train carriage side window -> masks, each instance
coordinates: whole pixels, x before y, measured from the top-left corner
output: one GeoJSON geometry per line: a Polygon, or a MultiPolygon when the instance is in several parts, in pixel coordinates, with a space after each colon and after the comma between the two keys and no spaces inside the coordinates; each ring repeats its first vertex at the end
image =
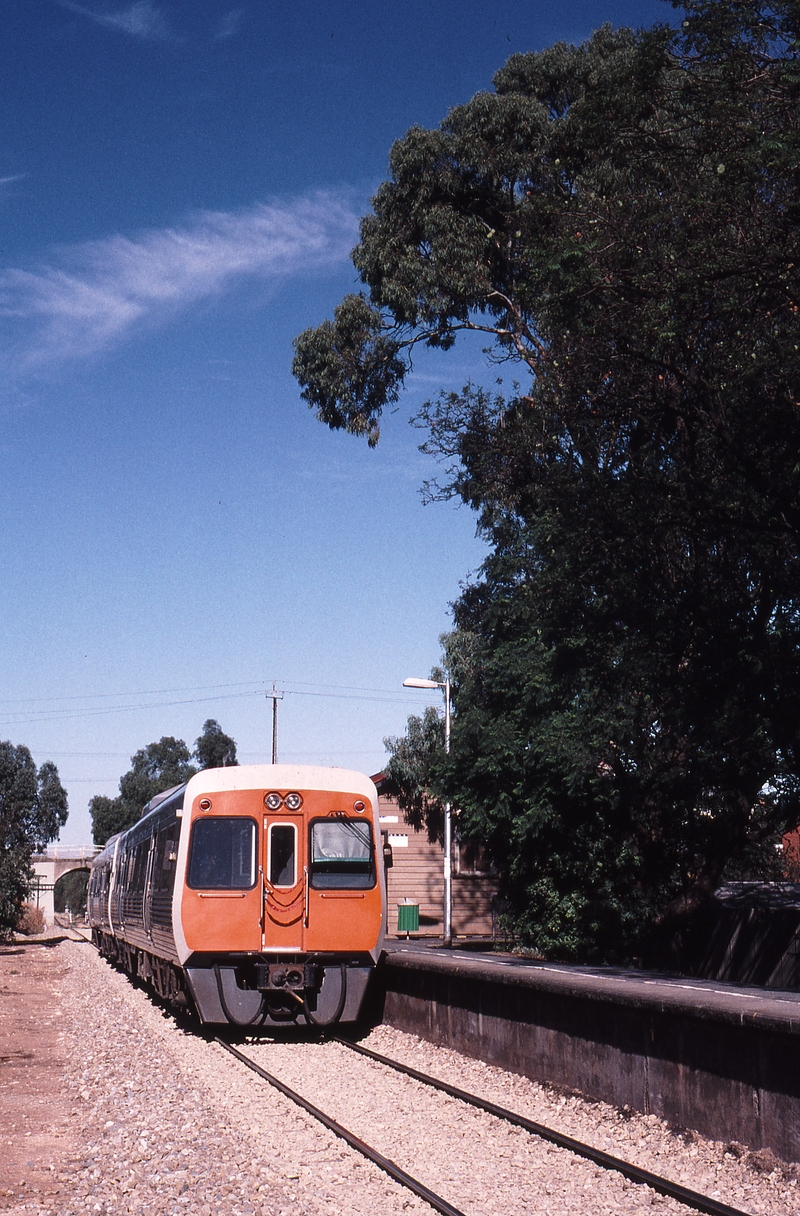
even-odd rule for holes
{"type": "Polygon", "coordinates": [[[187,882],[189,887],[195,889],[229,889],[244,890],[252,888],[256,881],[256,824],[253,819],[241,817],[213,817],[196,821],[193,826],[190,846],[187,882]]]}
{"type": "Polygon", "coordinates": [[[311,888],[316,889],[369,889],[375,885],[376,876],[371,828],[368,822],[337,818],[313,821],[311,825],[311,847],[310,852],[311,888]]]}
{"type": "Polygon", "coordinates": [[[132,891],[141,892],[144,890],[147,865],[150,847],[150,838],[147,837],[137,843],[134,853],[135,858],[130,886],[132,891]]]}
{"type": "Polygon", "coordinates": [[[177,854],[177,842],[180,824],[176,821],[163,827],[158,834],[154,867],[154,888],[159,891],[171,891],[174,881],[174,871],[177,854]]]}

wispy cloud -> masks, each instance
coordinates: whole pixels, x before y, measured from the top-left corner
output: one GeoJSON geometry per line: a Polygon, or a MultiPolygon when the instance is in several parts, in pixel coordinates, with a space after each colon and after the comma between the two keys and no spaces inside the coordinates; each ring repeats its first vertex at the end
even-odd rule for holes
{"type": "Polygon", "coordinates": [[[19,181],[23,180],[27,177],[27,173],[20,173],[0,176],[0,199],[7,196],[13,192],[9,188],[19,181]]]}
{"type": "Polygon", "coordinates": [[[100,24],[142,40],[173,41],[175,37],[171,31],[163,10],[149,0],[139,0],[111,11],[101,10],[68,0],[57,0],[63,7],[87,17],[100,24]]]}
{"type": "Polygon", "coordinates": [[[221,18],[218,24],[214,37],[215,40],[223,40],[234,36],[238,33],[244,13],[244,9],[238,8],[225,13],[221,18]]]}
{"type": "Polygon", "coordinates": [[[14,363],[17,371],[28,372],[57,361],[85,357],[118,344],[141,326],[163,323],[179,309],[234,288],[247,278],[276,281],[295,274],[345,263],[357,234],[357,214],[345,196],[322,192],[290,203],[261,204],[238,212],[203,212],[178,227],[148,231],[133,237],[118,235],[66,249],[49,263],[32,269],[12,268],[0,272],[0,312],[16,337],[14,363]]]}

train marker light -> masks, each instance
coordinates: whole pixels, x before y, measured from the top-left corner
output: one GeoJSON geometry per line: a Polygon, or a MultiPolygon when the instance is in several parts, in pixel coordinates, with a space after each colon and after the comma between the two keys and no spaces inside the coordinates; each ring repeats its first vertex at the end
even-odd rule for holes
{"type": "Polygon", "coordinates": [[[211,809],[212,805],[211,799],[206,798],[202,798],[198,804],[201,811],[207,811],[211,809]]]}
{"type": "Polygon", "coordinates": [[[358,813],[363,813],[366,808],[366,804],[360,800],[356,800],[353,805],[354,810],[358,813]]]}

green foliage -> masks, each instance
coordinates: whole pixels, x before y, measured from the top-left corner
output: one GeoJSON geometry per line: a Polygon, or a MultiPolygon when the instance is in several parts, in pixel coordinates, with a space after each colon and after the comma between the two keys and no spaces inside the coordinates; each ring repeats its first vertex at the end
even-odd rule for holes
{"type": "Polygon", "coordinates": [[[145,806],[155,795],[187,781],[197,770],[190,762],[190,754],[184,741],[169,737],[163,737],[160,741],[137,751],[131,758],[131,768],[119,780],[120,795],[113,799],[100,795],[92,798],[88,806],[93,822],[93,837],[95,845],[103,845],[112,836],[132,826],[140,817],[145,806]]]}
{"type": "Polygon", "coordinates": [[[46,762],[37,770],[28,747],[0,741],[0,939],[7,936],[17,925],[24,901],[27,897],[32,873],[30,857],[57,837],[68,816],[67,794],[60,783],[56,766],[51,762],[46,762]]]}
{"type": "Polygon", "coordinates": [[[317,412],[317,416],[333,429],[345,429],[354,434],[366,436],[370,446],[375,446],[380,435],[376,419],[384,404],[398,399],[397,385],[404,373],[404,366],[397,358],[398,342],[384,334],[381,314],[369,305],[362,296],[349,296],[336,308],[333,323],[325,322],[318,329],[306,331],[296,339],[293,372],[303,387],[302,395],[317,412]]]}
{"type": "MultiPolygon", "coordinates": [[[[441,393],[415,421],[429,432],[425,448],[445,462],[445,476],[428,493],[459,496],[473,507],[491,551],[478,578],[456,603],[454,648],[469,658],[452,671],[455,716],[450,757],[428,755],[425,787],[461,808],[460,831],[486,843],[498,867],[513,929],[539,953],[571,958],[620,959],[640,955],[648,935],[692,913],[725,874],[745,866],[800,816],[800,210],[800,62],[800,10],[795,3],[689,2],[681,29],[598,31],[586,45],[512,56],[487,92],[451,112],[438,131],[413,130],[391,150],[391,173],[363,224],[354,260],[399,361],[419,343],[447,348],[466,329],[489,335],[491,360],[510,364],[526,384],[441,393]]],[[[355,416],[368,433],[392,395],[324,399],[337,380],[329,369],[313,386],[322,418],[355,416]]]]}
{"type": "Polygon", "coordinates": [[[88,807],[92,823],[93,842],[97,845],[103,845],[113,836],[131,826],[141,817],[142,807],[123,807],[120,796],[113,798],[103,795],[95,795],[90,799],[88,807]]]}
{"type": "Polygon", "coordinates": [[[201,770],[212,768],[224,767],[238,764],[236,756],[236,744],[232,737],[226,735],[217,721],[210,719],[204,723],[203,732],[195,743],[194,757],[197,761],[201,770]]]}
{"type": "Polygon", "coordinates": [[[157,794],[187,781],[197,770],[190,762],[190,754],[184,741],[168,736],[136,752],[131,759],[132,768],[120,779],[120,795],[124,802],[143,807],[157,794]]]}
{"type": "Polygon", "coordinates": [[[56,912],[63,913],[68,909],[75,915],[81,915],[86,912],[88,884],[90,873],[89,869],[79,869],[67,872],[56,882],[54,892],[54,907],[56,912]]]}
{"type": "Polygon", "coordinates": [[[405,736],[384,738],[384,745],[390,754],[386,769],[385,792],[396,799],[407,823],[418,829],[426,827],[430,841],[443,840],[443,801],[434,795],[434,768],[444,749],[444,721],[435,708],[428,706],[421,717],[409,716],[405,736]]]}
{"type": "Polygon", "coordinates": [[[131,759],[131,769],[120,778],[120,794],[115,798],[97,794],[90,800],[89,809],[92,818],[94,844],[103,845],[114,835],[131,827],[141,816],[143,809],[155,795],[187,781],[199,770],[190,761],[197,760],[200,769],[236,765],[236,742],[224,732],[216,720],[210,719],[204,723],[203,732],[195,742],[195,751],[191,755],[184,740],[166,737],[136,752],[131,759]]]}

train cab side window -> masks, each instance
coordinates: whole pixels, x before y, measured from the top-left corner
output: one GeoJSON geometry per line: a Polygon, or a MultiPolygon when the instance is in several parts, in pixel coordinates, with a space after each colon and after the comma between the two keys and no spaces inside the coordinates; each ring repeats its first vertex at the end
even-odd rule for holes
{"type": "Polygon", "coordinates": [[[375,885],[376,877],[370,823],[346,819],[327,819],[314,821],[311,826],[311,888],[316,889],[369,889],[375,885]]]}
{"type": "Polygon", "coordinates": [[[244,890],[254,887],[256,879],[256,822],[250,818],[234,817],[201,819],[194,823],[190,845],[187,884],[192,889],[233,889],[244,890]]]}

